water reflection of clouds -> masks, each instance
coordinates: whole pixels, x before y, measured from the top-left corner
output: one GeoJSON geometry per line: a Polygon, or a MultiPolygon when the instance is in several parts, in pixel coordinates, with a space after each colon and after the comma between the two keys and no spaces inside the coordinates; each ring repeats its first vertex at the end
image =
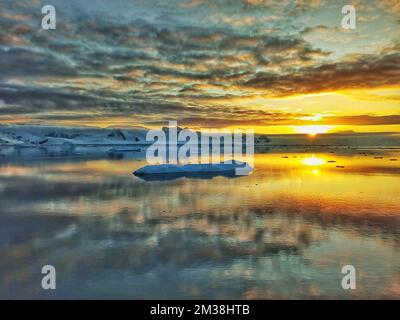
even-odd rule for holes
{"type": "MultiPolygon", "coordinates": [[[[147,183],[132,176],[131,172],[139,163],[106,161],[26,167],[0,175],[0,199],[2,203],[0,218],[1,240],[0,253],[4,261],[0,270],[2,288],[24,288],[25,295],[41,295],[29,290],[37,265],[49,259],[56,262],[69,275],[67,280],[74,284],[88,280],[111,286],[112,279],[128,275],[130,280],[120,291],[126,298],[132,285],[159,289],[157,282],[176,285],[169,296],[182,297],[185,293],[192,297],[222,296],[237,297],[301,297],[336,296],[342,294],[331,288],[333,262],[350,254],[362,264],[369,256],[359,250],[368,239],[368,250],[379,250],[380,260],[392,268],[381,266],[378,261],[374,267],[395,278],[398,270],[399,219],[396,200],[393,196],[399,189],[390,176],[375,175],[369,176],[357,175],[347,176],[340,172],[330,175],[325,172],[319,177],[308,176],[297,166],[275,174],[270,161],[264,168],[261,164],[252,176],[232,180],[220,177],[209,180],[184,180],[147,183]],[[238,283],[236,288],[228,288],[223,282],[230,279],[238,283]],[[385,194],[376,194],[376,183],[385,187],[385,194]],[[174,279],[162,280],[170,272],[177,274],[174,279]],[[184,279],[191,279],[192,286],[184,285],[184,279]],[[315,283],[309,283],[310,277],[317,279],[315,283]],[[212,282],[216,288],[209,292],[212,282]],[[118,275],[109,275],[114,270],[118,275]],[[203,279],[202,272],[209,277],[203,279]]],[[[87,293],[105,289],[87,283],[87,293]]],[[[154,297],[150,291],[144,290],[138,297],[154,297]]],[[[64,291],[59,295],[72,293],[64,291]]]]}

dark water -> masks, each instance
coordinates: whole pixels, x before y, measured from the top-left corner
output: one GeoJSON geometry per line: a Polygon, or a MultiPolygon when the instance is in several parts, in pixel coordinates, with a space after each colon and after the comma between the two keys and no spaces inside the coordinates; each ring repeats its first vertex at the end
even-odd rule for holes
{"type": "Polygon", "coordinates": [[[172,181],[144,181],[130,174],[145,161],[117,159],[83,160],[72,159],[31,161],[27,159],[0,164],[0,298],[185,298],[250,298],[400,298],[400,211],[399,207],[400,181],[400,156],[394,151],[376,160],[373,155],[352,154],[270,153],[257,155],[254,174],[240,178],[216,177],[209,179],[180,179],[172,181]],[[41,267],[48,264],[53,265],[57,272],[57,289],[52,291],[41,290],[41,267]],[[342,290],[341,267],[351,263],[356,269],[357,290],[342,290]]]}

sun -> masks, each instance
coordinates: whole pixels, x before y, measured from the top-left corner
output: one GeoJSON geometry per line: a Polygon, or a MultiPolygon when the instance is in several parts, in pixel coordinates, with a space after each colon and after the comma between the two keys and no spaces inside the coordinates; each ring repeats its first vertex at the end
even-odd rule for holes
{"type": "Polygon", "coordinates": [[[312,135],[313,136],[317,134],[325,133],[332,129],[333,126],[327,125],[306,125],[304,126],[295,126],[294,130],[295,129],[297,133],[306,134],[312,135]]]}

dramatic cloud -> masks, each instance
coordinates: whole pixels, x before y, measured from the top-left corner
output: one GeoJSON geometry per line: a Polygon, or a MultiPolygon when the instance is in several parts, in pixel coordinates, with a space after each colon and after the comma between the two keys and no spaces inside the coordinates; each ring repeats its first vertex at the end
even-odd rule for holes
{"type": "Polygon", "coordinates": [[[330,63],[304,68],[296,72],[281,75],[274,73],[258,73],[250,80],[245,85],[257,88],[264,88],[273,94],[280,95],[284,95],[314,93],[347,89],[362,88],[372,88],[382,86],[394,86],[400,84],[400,52],[395,52],[377,55],[359,55],[346,61],[330,63]]]}
{"type": "MultiPolygon", "coordinates": [[[[51,1],[57,12],[57,29],[48,31],[41,29],[41,8],[45,1],[6,1],[0,3],[0,121],[48,122],[69,121],[78,123],[89,119],[113,123],[125,118],[144,125],[158,124],[168,119],[181,119],[184,124],[202,126],[255,125],[259,126],[300,123],[299,117],[309,113],[295,111],[298,107],[285,111],[273,107],[274,100],[308,94],[363,89],[400,88],[400,48],[397,31],[387,32],[398,26],[397,6],[390,1],[382,1],[377,7],[371,2],[355,3],[362,18],[355,32],[347,32],[340,28],[341,6],[327,1],[285,1],[241,0],[204,1],[200,0],[142,1],[51,1]],[[268,100],[261,106],[260,99],[268,100]]],[[[392,120],[377,122],[365,115],[329,120],[364,124],[361,119],[370,119],[373,124],[398,123],[393,112],[386,115],[392,120]]],[[[390,96],[394,102],[398,92],[390,96]]]]}
{"type": "Polygon", "coordinates": [[[353,116],[331,117],[328,117],[324,120],[319,123],[328,124],[351,125],[385,125],[400,124],[400,115],[377,116],[373,115],[357,115],[353,116]]]}

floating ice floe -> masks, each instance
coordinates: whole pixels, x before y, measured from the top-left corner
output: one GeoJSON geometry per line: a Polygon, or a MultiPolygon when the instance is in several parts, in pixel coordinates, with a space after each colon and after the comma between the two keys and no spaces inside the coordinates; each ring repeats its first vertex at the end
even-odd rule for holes
{"type": "Polygon", "coordinates": [[[253,171],[253,168],[245,162],[235,161],[227,161],[222,163],[200,164],[189,164],[183,165],[171,164],[149,165],[143,167],[133,172],[133,174],[145,180],[171,180],[183,177],[193,178],[208,179],[218,176],[234,177],[249,174],[253,171]],[[237,170],[240,170],[239,175],[237,170]]]}

